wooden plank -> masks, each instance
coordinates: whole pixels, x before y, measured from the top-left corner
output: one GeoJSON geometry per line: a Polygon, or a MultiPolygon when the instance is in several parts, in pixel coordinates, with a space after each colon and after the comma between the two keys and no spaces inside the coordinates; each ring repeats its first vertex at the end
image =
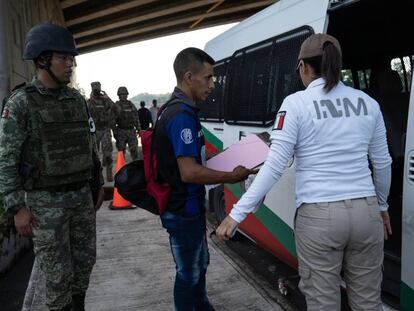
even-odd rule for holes
{"type": "MultiPolygon", "coordinates": [[[[76,38],[77,47],[80,48],[100,43],[107,41],[111,41],[125,37],[162,29],[169,29],[174,26],[180,24],[188,23],[188,29],[193,22],[200,18],[205,16],[204,12],[204,13],[179,16],[175,16],[170,18],[166,18],[162,20],[153,20],[141,23],[135,24],[125,27],[103,32],[99,32],[89,36],[81,38],[76,38]]],[[[240,13],[245,10],[247,11],[256,9],[268,5],[272,1],[266,0],[259,2],[245,3],[244,5],[236,7],[230,7],[210,13],[205,21],[225,15],[229,16],[240,13]]]]}
{"type": "Polygon", "coordinates": [[[89,1],[87,0],[61,0],[60,3],[62,9],[65,9],[70,7],[73,6],[77,5],[84,2],[89,1]]]}
{"type": "Polygon", "coordinates": [[[172,4],[156,5],[138,7],[106,17],[107,18],[90,19],[83,23],[73,23],[69,20],[68,23],[69,28],[73,33],[75,38],[83,37],[101,32],[119,28],[133,24],[150,20],[154,20],[159,23],[162,23],[163,18],[178,13],[184,14],[198,8],[202,8],[207,4],[215,2],[217,0],[201,0],[188,2],[187,0],[185,1],[177,1],[172,4]]]}
{"type": "Polygon", "coordinates": [[[102,17],[107,17],[112,14],[119,12],[124,12],[125,15],[128,10],[145,5],[149,4],[156,5],[157,0],[133,0],[135,1],[129,1],[124,3],[114,4],[110,5],[112,6],[107,6],[102,9],[98,7],[92,11],[84,12],[81,10],[76,13],[75,17],[68,17],[66,22],[67,26],[71,26],[102,17]]]}

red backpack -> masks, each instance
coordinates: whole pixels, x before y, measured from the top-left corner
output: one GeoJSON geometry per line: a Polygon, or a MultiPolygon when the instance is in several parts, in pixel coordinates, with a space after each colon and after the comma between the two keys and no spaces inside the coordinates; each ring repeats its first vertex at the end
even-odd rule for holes
{"type": "Polygon", "coordinates": [[[144,167],[145,175],[147,183],[146,189],[149,195],[151,195],[155,200],[159,209],[157,214],[161,215],[166,209],[171,190],[170,184],[164,183],[156,183],[157,165],[157,157],[154,151],[153,142],[153,136],[154,132],[151,128],[151,130],[144,130],[140,132],[141,140],[144,162],[144,167]]]}
{"type": "MultiPolygon", "coordinates": [[[[157,215],[161,215],[166,210],[171,191],[171,186],[167,183],[161,183],[157,182],[157,157],[153,142],[153,138],[157,123],[154,128],[140,131],[141,140],[143,155],[143,160],[136,160],[124,166],[115,176],[115,186],[122,197],[137,206],[157,215]]],[[[170,106],[181,102],[175,98],[168,101],[159,111],[158,116],[165,109],[170,106]]]]}

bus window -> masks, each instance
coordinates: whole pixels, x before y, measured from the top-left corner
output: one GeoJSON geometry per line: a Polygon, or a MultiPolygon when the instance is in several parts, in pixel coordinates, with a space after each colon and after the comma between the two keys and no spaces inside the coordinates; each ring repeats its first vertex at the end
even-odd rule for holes
{"type": "Polygon", "coordinates": [[[295,70],[297,63],[297,58],[301,44],[305,39],[313,33],[311,27],[302,27],[284,34],[258,43],[235,52],[231,60],[228,75],[228,80],[225,98],[225,119],[227,123],[234,124],[240,124],[260,126],[268,126],[274,121],[275,115],[284,99],[288,95],[301,89],[303,86],[295,70]]]}
{"type": "Polygon", "coordinates": [[[341,79],[344,84],[351,87],[354,87],[354,82],[352,74],[352,70],[350,69],[345,69],[341,71],[342,75],[342,77],[341,79]]]}
{"type": "Polygon", "coordinates": [[[278,111],[285,97],[304,88],[299,75],[296,71],[297,59],[302,42],[311,34],[310,29],[304,29],[284,36],[276,40],[274,61],[272,65],[273,85],[270,96],[271,100],[271,104],[268,108],[269,113],[273,115],[278,111]]]}
{"type": "Polygon", "coordinates": [[[412,70],[412,68],[413,56],[406,56],[399,58],[395,58],[391,60],[391,68],[398,73],[402,82],[403,88],[403,93],[409,93],[411,88],[412,70]]]}
{"type": "Polygon", "coordinates": [[[213,121],[219,122],[223,121],[224,92],[225,87],[226,83],[226,78],[227,66],[230,59],[225,59],[225,60],[218,62],[214,65],[214,78],[215,88],[211,95],[203,102],[199,103],[200,110],[199,115],[200,119],[204,121],[213,121]]]}
{"type": "Polygon", "coordinates": [[[392,70],[396,71],[400,77],[403,87],[403,92],[406,92],[407,88],[406,87],[406,79],[404,63],[403,63],[401,58],[395,58],[391,60],[391,66],[392,70]]]}
{"type": "Polygon", "coordinates": [[[403,56],[403,61],[406,74],[406,84],[407,82],[406,92],[410,92],[411,87],[412,75],[412,56],[405,56],[404,58],[403,56]]]}
{"type": "Polygon", "coordinates": [[[367,70],[359,70],[357,71],[359,84],[359,89],[364,90],[368,89],[369,87],[369,82],[371,70],[369,69],[365,69],[367,70]]]}
{"type": "Polygon", "coordinates": [[[229,88],[226,94],[226,107],[225,112],[226,116],[226,120],[245,121],[262,121],[267,112],[266,109],[268,97],[268,91],[270,75],[270,66],[272,46],[272,42],[267,42],[262,45],[247,49],[236,54],[231,61],[229,88]]]}
{"type": "Polygon", "coordinates": [[[397,71],[401,79],[403,86],[403,92],[406,93],[410,91],[412,70],[412,57],[406,56],[405,57],[392,59],[391,62],[391,66],[393,70],[397,71]]]}

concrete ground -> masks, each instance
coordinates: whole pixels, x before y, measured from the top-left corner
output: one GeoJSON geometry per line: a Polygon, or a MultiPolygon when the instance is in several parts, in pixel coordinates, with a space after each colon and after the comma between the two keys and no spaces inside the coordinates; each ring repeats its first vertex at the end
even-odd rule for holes
{"type": "MultiPolygon", "coordinates": [[[[108,209],[108,201],[97,214],[97,261],[91,277],[91,281],[86,300],[86,311],[145,310],[151,311],[164,310],[173,310],[173,285],[175,272],[173,260],[169,248],[168,235],[162,227],[158,217],[140,209],[115,211],[108,209]]],[[[209,239],[209,244],[211,260],[207,276],[208,293],[212,304],[216,310],[256,310],[282,310],[275,300],[263,284],[255,279],[255,274],[250,272],[248,265],[244,267],[221,250],[222,246],[209,239]]],[[[35,262],[22,311],[46,311],[44,279],[35,262]]]]}

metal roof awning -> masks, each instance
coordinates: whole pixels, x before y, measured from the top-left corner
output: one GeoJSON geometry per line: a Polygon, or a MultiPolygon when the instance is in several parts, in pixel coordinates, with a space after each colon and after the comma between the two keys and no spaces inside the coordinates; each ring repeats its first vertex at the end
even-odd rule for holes
{"type": "Polygon", "coordinates": [[[60,0],[67,28],[73,33],[79,52],[85,53],[121,45],[187,31],[240,21],[278,1],[275,0],[165,0],[60,0]]]}

